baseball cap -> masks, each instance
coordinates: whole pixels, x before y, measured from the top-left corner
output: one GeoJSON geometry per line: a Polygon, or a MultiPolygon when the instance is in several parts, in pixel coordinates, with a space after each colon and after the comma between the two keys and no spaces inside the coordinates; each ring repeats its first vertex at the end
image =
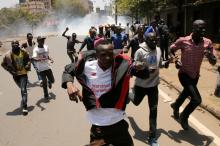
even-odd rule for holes
{"type": "Polygon", "coordinates": [[[37,42],[39,40],[46,39],[46,37],[42,36],[38,36],[37,38],[37,42]]]}

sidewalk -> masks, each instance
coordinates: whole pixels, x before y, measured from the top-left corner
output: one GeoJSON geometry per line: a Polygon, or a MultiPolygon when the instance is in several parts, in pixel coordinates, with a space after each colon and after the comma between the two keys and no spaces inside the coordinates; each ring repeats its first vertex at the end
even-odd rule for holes
{"type": "MultiPolygon", "coordinates": [[[[202,103],[200,106],[208,111],[212,114],[219,119],[220,119],[220,98],[215,96],[214,93],[215,88],[216,84],[217,75],[216,70],[216,66],[211,66],[206,59],[204,59],[202,65],[200,74],[200,78],[197,86],[199,91],[202,97],[202,103]]],[[[172,62],[169,67],[168,69],[162,69],[160,70],[160,74],[161,80],[162,80],[169,84],[179,92],[181,92],[183,88],[180,83],[178,77],[178,70],[176,69],[174,64],[172,62]]],[[[174,100],[178,97],[172,97],[174,100]]]]}

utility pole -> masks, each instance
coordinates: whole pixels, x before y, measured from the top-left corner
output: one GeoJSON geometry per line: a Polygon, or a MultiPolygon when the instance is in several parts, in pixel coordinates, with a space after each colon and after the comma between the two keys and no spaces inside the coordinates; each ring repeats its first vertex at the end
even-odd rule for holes
{"type": "Polygon", "coordinates": [[[185,0],[184,3],[185,3],[184,12],[184,35],[186,35],[187,29],[187,8],[188,4],[187,6],[187,0],[185,0]]]}
{"type": "Polygon", "coordinates": [[[117,0],[115,0],[115,23],[117,26],[117,20],[118,22],[117,18],[118,20],[117,16],[118,18],[117,14],[118,16],[117,4],[117,0]]]}

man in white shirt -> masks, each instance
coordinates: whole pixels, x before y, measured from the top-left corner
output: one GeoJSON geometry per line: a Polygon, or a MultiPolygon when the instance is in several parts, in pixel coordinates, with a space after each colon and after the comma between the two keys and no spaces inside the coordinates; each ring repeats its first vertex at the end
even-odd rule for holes
{"type": "Polygon", "coordinates": [[[44,95],[44,98],[48,100],[49,98],[48,87],[51,88],[52,88],[52,85],[55,81],[52,70],[51,69],[49,62],[49,59],[53,64],[53,61],[51,57],[49,55],[49,49],[47,45],[44,45],[46,37],[38,36],[37,38],[38,46],[35,47],[33,51],[33,57],[32,57],[36,62],[36,66],[37,70],[39,73],[42,79],[44,95]]]}
{"type": "Polygon", "coordinates": [[[33,40],[33,35],[31,33],[27,33],[27,38],[26,42],[24,42],[21,46],[21,48],[23,48],[28,52],[31,62],[33,66],[36,71],[39,83],[43,82],[42,81],[42,80],[38,71],[37,70],[35,63],[35,62],[32,58],[33,54],[33,50],[35,47],[35,42],[33,40]]]}
{"type": "Polygon", "coordinates": [[[87,111],[87,117],[89,121],[92,125],[90,133],[90,144],[99,145],[104,145],[129,146],[133,146],[133,142],[131,137],[128,131],[128,123],[124,120],[126,117],[125,111],[129,88],[129,80],[131,75],[137,75],[139,72],[139,76],[146,77],[148,76],[148,70],[139,70],[143,68],[138,65],[133,65],[131,61],[127,56],[123,55],[117,50],[113,51],[114,46],[109,41],[101,39],[96,45],[96,50],[85,52],[81,57],[76,65],[71,64],[66,66],[63,74],[62,81],[62,87],[67,89],[70,100],[78,102],[78,98],[82,101],[87,111]],[[73,83],[75,76],[82,86],[83,89],[82,96],[77,88],[73,83]],[[116,54],[114,57],[114,52],[116,54]]]}
{"type": "Polygon", "coordinates": [[[127,37],[128,42],[129,41],[129,37],[130,29],[129,23],[127,23],[127,26],[125,28],[125,33],[127,37]]]}

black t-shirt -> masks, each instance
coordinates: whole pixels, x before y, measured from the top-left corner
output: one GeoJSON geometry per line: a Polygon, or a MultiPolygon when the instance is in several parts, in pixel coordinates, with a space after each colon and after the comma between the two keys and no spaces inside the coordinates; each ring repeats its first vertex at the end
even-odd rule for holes
{"type": "Polygon", "coordinates": [[[85,46],[86,45],[87,46],[87,50],[94,50],[94,45],[95,37],[93,40],[91,37],[87,36],[84,40],[83,44],[82,44],[81,48],[85,46]]]}
{"type": "Polygon", "coordinates": [[[131,48],[132,49],[131,52],[131,58],[134,59],[134,55],[136,51],[140,48],[139,45],[140,44],[144,42],[144,39],[142,39],[142,40],[138,38],[138,35],[135,35],[130,41],[130,43],[128,45],[128,49],[131,48]]]}

